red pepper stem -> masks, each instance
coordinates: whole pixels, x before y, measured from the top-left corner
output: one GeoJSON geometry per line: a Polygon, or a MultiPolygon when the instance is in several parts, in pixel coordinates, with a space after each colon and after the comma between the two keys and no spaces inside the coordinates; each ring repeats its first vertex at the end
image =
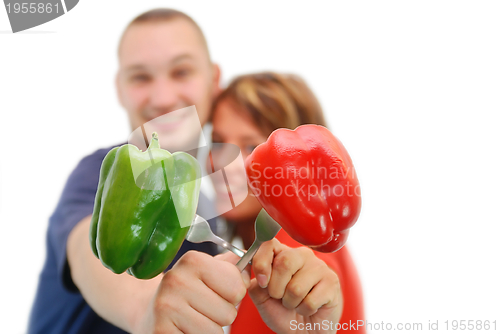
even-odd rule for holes
{"type": "Polygon", "coordinates": [[[152,138],[149,145],[148,150],[154,148],[160,148],[158,137],[158,134],[155,132],[152,133],[152,138]]]}

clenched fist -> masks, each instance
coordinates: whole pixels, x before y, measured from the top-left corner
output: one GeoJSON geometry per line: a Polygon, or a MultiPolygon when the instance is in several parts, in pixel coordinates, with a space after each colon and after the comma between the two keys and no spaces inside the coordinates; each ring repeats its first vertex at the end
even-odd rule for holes
{"type": "Polygon", "coordinates": [[[191,251],[183,255],[171,270],[165,274],[147,311],[143,316],[137,333],[183,333],[187,334],[210,333],[223,334],[222,327],[232,324],[237,314],[236,307],[244,297],[250,282],[248,274],[241,274],[234,264],[234,257],[229,254],[225,254],[214,257],[199,252],[191,251]]]}
{"type": "MultiPolygon", "coordinates": [[[[252,267],[256,278],[252,279],[249,290],[250,296],[267,326],[277,333],[297,333],[296,329],[291,331],[291,323],[300,324],[298,328],[307,328],[307,323],[320,324],[324,321],[337,323],[342,313],[343,301],[339,280],[335,272],[324,263],[321,259],[317,258],[312,250],[306,247],[292,248],[282,244],[278,240],[274,239],[263,244],[252,260],[252,267]]],[[[318,330],[313,333],[326,333],[335,332],[335,330],[318,330]]]]}

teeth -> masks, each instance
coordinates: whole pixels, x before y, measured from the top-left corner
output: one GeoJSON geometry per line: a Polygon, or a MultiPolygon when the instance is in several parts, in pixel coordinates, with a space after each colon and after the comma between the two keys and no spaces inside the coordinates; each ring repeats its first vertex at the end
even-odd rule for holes
{"type": "Polygon", "coordinates": [[[156,124],[160,124],[173,123],[179,121],[183,119],[183,117],[167,117],[161,116],[149,121],[152,123],[156,124]]]}
{"type": "Polygon", "coordinates": [[[194,115],[196,115],[196,112],[193,113],[190,108],[186,109],[182,109],[166,113],[155,118],[149,121],[155,124],[159,124],[172,123],[178,122],[189,116],[194,115]]]}

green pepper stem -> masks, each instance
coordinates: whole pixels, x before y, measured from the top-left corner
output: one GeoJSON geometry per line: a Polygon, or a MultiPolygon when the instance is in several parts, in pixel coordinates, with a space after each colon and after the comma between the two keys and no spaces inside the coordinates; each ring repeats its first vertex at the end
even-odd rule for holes
{"type": "Polygon", "coordinates": [[[155,132],[152,133],[152,138],[149,145],[148,150],[154,148],[160,148],[158,137],[158,134],[155,132]]]}

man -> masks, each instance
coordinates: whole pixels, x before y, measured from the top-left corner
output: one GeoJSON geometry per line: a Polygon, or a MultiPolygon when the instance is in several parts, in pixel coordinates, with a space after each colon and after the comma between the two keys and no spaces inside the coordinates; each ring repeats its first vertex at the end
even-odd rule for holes
{"type": "MultiPolygon", "coordinates": [[[[153,332],[153,330],[195,332],[202,327],[208,332],[220,331],[222,326],[229,325],[237,315],[235,307],[245,295],[246,289],[242,276],[233,264],[212,257],[201,252],[215,255],[215,248],[211,245],[184,245],[175,261],[184,254],[174,270],[170,270],[169,274],[145,281],[136,279],[126,274],[116,275],[104,267],[91,252],[88,233],[101,162],[110,148],[98,151],[82,160],[70,177],[55,212],[51,217],[47,237],[47,259],[41,275],[38,289],[29,324],[29,333],[96,333],[153,332]],[[212,292],[215,305],[199,303],[198,296],[212,292]],[[201,251],[185,254],[189,248],[201,251]]],[[[189,16],[173,10],[161,9],[144,13],[131,22],[123,34],[119,47],[119,69],[116,79],[117,92],[121,104],[127,112],[132,129],[165,114],[188,106],[195,105],[202,126],[207,121],[212,100],[219,90],[219,67],[211,62],[206,42],[201,30],[189,16]]],[[[201,195],[199,207],[207,208],[206,198],[201,195]]],[[[182,134],[176,133],[176,139],[182,141],[182,134]]]]}
{"type": "MultiPolygon", "coordinates": [[[[316,322],[337,323],[343,308],[343,298],[337,274],[305,247],[293,248],[282,245],[276,240],[264,244],[253,259],[253,269],[259,280],[250,278],[247,272],[240,273],[236,267],[236,255],[229,253],[216,256],[212,245],[184,245],[166,273],[149,280],[140,280],[126,274],[116,275],[104,267],[91,251],[89,240],[89,228],[98,181],[100,166],[110,148],[97,151],[82,160],[70,176],[55,212],[50,219],[47,237],[47,260],[41,274],[37,295],[30,319],[29,333],[140,333],[222,333],[222,327],[232,324],[237,316],[237,307],[246,295],[247,290],[258,308],[246,321],[253,324],[260,316],[267,326],[278,332],[289,332],[289,319],[298,319],[299,323],[316,322]],[[313,297],[315,289],[303,288],[316,283],[325,288],[313,297]],[[297,282],[309,282],[305,284],[288,285],[293,277],[298,278],[297,282]]],[[[132,128],[136,129],[158,117],[195,104],[201,125],[207,121],[212,100],[219,91],[219,68],[211,62],[205,40],[198,26],[185,14],[171,10],[153,10],[134,19],[124,32],[119,48],[119,69],[116,80],[119,100],[127,112],[132,128]]],[[[179,128],[168,128],[174,139],[182,141],[189,140],[179,128]]],[[[200,196],[199,209],[205,209],[204,197],[200,196]]],[[[253,332],[253,327],[242,324],[244,331],[253,332]]],[[[328,328],[325,332],[336,332],[328,328]]],[[[252,314],[247,310],[243,314],[252,314]]]]}

